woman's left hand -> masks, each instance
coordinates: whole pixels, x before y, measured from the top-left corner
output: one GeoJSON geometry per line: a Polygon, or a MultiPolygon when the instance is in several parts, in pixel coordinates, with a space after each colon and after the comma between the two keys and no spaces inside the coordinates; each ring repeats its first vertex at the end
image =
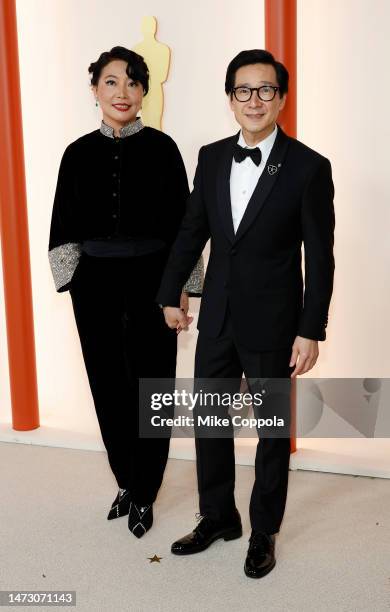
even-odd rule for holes
{"type": "Polygon", "coordinates": [[[182,292],[180,300],[180,307],[183,311],[185,315],[187,315],[189,308],[189,297],[187,293],[186,292],[182,292]]]}
{"type": "MultiPolygon", "coordinates": [[[[180,300],[180,308],[186,316],[187,318],[187,323],[190,324],[193,320],[193,316],[189,315],[188,317],[187,315],[189,308],[189,297],[187,293],[186,292],[182,292],[180,300]]],[[[182,327],[178,325],[176,330],[178,335],[183,329],[187,330],[188,328],[188,324],[187,327],[182,327]]]]}

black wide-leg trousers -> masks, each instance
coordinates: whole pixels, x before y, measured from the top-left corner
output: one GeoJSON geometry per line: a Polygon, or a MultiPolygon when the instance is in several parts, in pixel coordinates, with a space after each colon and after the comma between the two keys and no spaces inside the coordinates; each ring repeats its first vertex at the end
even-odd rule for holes
{"type": "MultiPolygon", "coordinates": [[[[276,351],[252,352],[235,341],[230,315],[228,309],[222,332],[217,339],[208,337],[200,332],[198,338],[195,361],[195,378],[205,381],[205,379],[224,379],[224,390],[239,392],[243,372],[251,390],[251,380],[264,379],[279,379],[284,387],[284,394],[275,394],[267,406],[267,414],[279,412],[290,418],[289,392],[290,388],[290,375],[293,369],[289,367],[291,348],[276,351]],[[284,406],[272,405],[273,399],[284,406]]],[[[290,435],[286,437],[265,437],[258,440],[255,463],[255,479],[249,507],[251,525],[253,530],[271,534],[278,533],[282,521],[286,502],[290,453],[290,435]]],[[[234,437],[196,437],[197,471],[200,508],[200,513],[216,520],[228,520],[233,514],[236,506],[234,497],[235,475],[234,437]]],[[[225,416],[230,418],[226,407],[225,416]]],[[[256,416],[261,416],[261,409],[256,416]]]]}
{"type": "Polygon", "coordinates": [[[160,282],[166,259],[160,253],[128,258],[112,258],[92,257],[83,253],[73,278],[70,292],[83,355],[100,429],[110,465],[119,487],[130,489],[133,501],[141,505],[147,505],[154,502],[163,478],[169,450],[169,438],[140,438],[138,433],[139,423],[139,378],[170,378],[174,381],[176,365],[177,334],[166,326],[162,311],[154,301],[160,282]]]}

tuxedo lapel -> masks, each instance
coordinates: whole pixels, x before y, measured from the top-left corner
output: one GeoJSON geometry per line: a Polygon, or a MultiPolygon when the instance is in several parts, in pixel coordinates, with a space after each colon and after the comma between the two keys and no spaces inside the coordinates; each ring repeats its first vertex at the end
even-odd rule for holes
{"type": "MultiPolygon", "coordinates": [[[[239,240],[249,228],[259,213],[279,177],[281,168],[288,148],[289,140],[288,136],[278,127],[278,133],[273,147],[269,156],[265,167],[254,190],[238,228],[234,238],[235,242],[239,240]]],[[[230,194],[229,197],[229,206],[231,209],[230,200],[230,194]]]]}
{"type": "Polygon", "coordinates": [[[230,187],[230,177],[233,155],[233,149],[238,140],[239,133],[228,140],[221,156],[218,168],[217,181],[217,196],[219,213],[221,218],[223,228],[227,237],[231,243],[235,238],[231,206],[230,187]]]}

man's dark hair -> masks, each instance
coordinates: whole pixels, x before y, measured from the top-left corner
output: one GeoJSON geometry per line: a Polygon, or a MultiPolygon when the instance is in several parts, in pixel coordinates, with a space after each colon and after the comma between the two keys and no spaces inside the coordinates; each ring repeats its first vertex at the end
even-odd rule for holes
{"type": "Polygon", "coordinates": [[[91,85],[97,86],[103,68],[113,60],[122,60],[127,62],[126,74],[133,80],[142,84],[145,96],[148,92],[149,88],[149,70],[142,56],[124,47],[117,46],[108,51],[101,53],[97,61],[90,64],[88,71],[91,75],[91,85]]]}
{"type": "Polygon", "coordinates": [[[266,50],[255,49],[241,51],[230,63],[227,69],[225,84],[225,92],[232,97],[235,84],[235,77],[238,69],[244,66],[258,63],[272,65],[276,71],[277,84],[279,87],[279,96],[282,97],[288,90],[289,73],[283,64],[275,60],[274,56],[266,50]]]}

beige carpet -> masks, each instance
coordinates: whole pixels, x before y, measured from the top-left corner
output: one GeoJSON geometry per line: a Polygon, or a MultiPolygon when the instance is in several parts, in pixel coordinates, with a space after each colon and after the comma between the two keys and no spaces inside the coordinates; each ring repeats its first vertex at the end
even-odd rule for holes
{"type": "Polygon", "coordinates": [[[0,479],[1,493],[0,516],[0,590],[77,590],[77,612],[222,611],[297,611],[373,612],[390,610],[390,484],[388,480],[299,471],[291,471],[286,513],[276,546],[277,566],[268,576],[260,580],[247,579],[242,571],[249,533],[248,506],[254,468],[243,466],[237,467],[237,503],[242,516],[245,532],[243,538],[232,542],[219,541],[203,553],[189,557],[175,557],[169,553],[171,541],[193,529],[197,508],[195,465],[191,461],[169,460],[164,484],[155,507],[155,522],[151,531],[138,541],[127,529],[126,517],[108,522],[105,515],[117,491],[104,453],[6,443],[0,443],[0,479]],[[160,563],[152,563],[147,559],[155,554],[163,558],[160,563]]]}

